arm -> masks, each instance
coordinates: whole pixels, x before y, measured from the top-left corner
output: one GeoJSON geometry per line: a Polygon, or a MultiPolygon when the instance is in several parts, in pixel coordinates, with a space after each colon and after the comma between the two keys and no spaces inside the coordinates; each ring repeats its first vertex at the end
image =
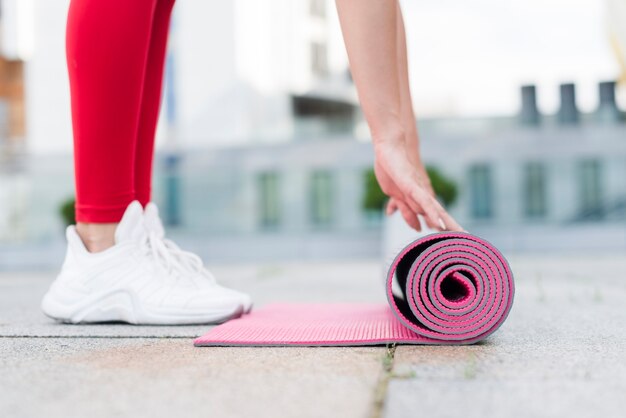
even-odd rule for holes
{"type": "MultiPolygon", "coordinates": [[[[402,122],[406,133],[406,151],[409,159],[416,170],[422,186],[434,197],[436,196],[425,168],[422,162],[419,151],[419,142],[414,111],[413,110],[408,71],[408,62],[405,30],[401,8],[397,3],[397,33],[398,73],[400,89],[402,122]]],[[[398,205],[393,197],[391,198],[387,207],[387,214],[390,215],[398,209],[398,205]]],[[[414,218],[413,214],[408,213],[404,217],[414,218]]]]}
{"type": "Polygon", "coordinates": [[[429,227],[434,229],[463,230],[433,196],[419,157],[417,145],[417,136],[409,88],[404,30],[397,0],[336,0],[342,30],[353,75],[363,110],[372,135],[375,151],[375,174],[382,189],[392,200],[392,204],[398,208],[409,225],[416,229],[421,229],[417,215],[423,215],[429,227]]]}

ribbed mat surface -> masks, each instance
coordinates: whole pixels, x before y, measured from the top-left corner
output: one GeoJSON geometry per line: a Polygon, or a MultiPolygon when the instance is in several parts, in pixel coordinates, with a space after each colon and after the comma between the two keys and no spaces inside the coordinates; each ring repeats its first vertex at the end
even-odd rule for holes
{"type": "Polygon", "coordinates": [[[403,249],[391,265],[386,282],[389,305],[351,304],[274,304],[216,327],[194,341],[196,346],[290,346],[373,345],[389,343],[422,344],[467,344],[480,341],[495,331],[507,317],[513,301],[514,291],[513,277],[507,262],[499,251],[485,240],[466,233],[437,233],[418,239],[403,249]]]}

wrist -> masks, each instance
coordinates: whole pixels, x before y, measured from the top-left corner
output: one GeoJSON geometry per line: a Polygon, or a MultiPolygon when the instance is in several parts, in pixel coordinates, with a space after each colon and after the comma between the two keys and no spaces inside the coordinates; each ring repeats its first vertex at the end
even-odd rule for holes
{"type": "Polygon", "coordinates": [[[399,128],[391,128],[393,129],[375,130],[371,130],[372,136],[372,141],[375,147],[383,145],[406,146],[406,136],[404,130],[399,128]]]}

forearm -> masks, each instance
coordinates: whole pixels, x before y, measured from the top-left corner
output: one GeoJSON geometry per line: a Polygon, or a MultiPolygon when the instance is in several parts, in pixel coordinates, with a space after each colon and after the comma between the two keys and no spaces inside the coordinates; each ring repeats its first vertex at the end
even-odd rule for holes
{"type": "Polygon", "coordinates": [[[423,215],[427,225],[435,229],[462,230],[435,198],[426,173],[420,161],[417,145],[417,130],[414,119],[408,80],[406,45],[403,24],[400,29],[401,15],[397,0],[335,0],[352,72],[363,111],[371,132],[375,149],[374,171],[379,184],[384,193],[391,197],[394,204],[400,211],[407,224],[420,231],[421,225],[417,215],[423,215]]]}
{"type": "Polygon", "coordinates": [[[416,164],[421,163],[419,148],[419,140],[414,111],[412,101],[408,68],[408,61],[406,35],[402,12],[399,4],[397,4],[397,35],[396,39],[397,45],[398,71],[399,86],[401,103],[401,114],[404,131],[407,150],[411,151],[411,158],[416,164]]]}
{"type": "Polygon", "coordinates": [[[392,141],[404,141],[404,126],[398,75],[397,23],[398,15],[397,0],[336,0],[336,3],[353,78],[359,95],[359,99],[375,145],[381,142],[392,141]]]}

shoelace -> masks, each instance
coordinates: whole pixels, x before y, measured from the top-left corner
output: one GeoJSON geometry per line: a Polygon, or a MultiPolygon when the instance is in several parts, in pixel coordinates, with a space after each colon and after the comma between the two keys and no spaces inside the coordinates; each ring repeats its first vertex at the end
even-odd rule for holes
{"type": "Polygon", "coordinates": [[[188,272],[195,275],[199,275],[207,279],[212,283],[216,283],[216,279],[205,267],[200,257],[191,252],[183,250],[176,244],[172,241],[166,238],[160,238],[161,243],[169,250],[170,255],[172,255],[179,265],[188,272]]]}
{"type": "Polygon", "coordinates": [[[175,258],[170,253],[163,243],[162,244],[156,235],[152,233],[148,233],[141,241],[142,254],[154,260],[159,268],[169,276],[178,267],[175,258]]]}
{"type": "Polygon", "coordinates": [[[204,268],[202,261],[196,254],[183,250],[170,240],[159,236],[153,232],[150,232],[143,243],[144,245],[144,253],[152,257],[157,261],[157,265],[165,271],[169,275],[175,272],[177,277],[187,274],[193,278],[200,276],[212,283],[217,283],[214,277],[208,270],[204,268]]]}

